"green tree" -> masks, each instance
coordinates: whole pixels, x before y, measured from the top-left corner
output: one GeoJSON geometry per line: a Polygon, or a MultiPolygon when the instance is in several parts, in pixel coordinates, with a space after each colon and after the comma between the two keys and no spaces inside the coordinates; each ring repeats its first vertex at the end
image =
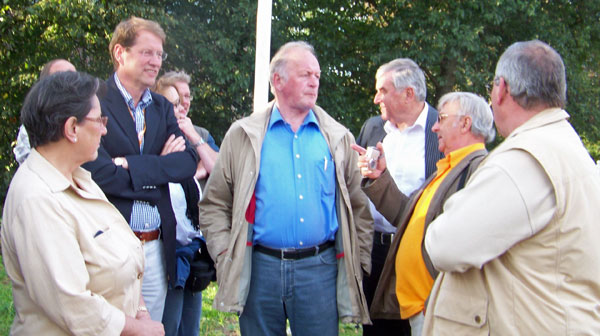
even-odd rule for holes
{"type": "MultiPolygon", "coordinates": [[[[505,48],[516,41],[536,38],[548,42],[562,55],[567,67],[569,110],[573,125],[582,136],[587,147],[595,158],[600,158],[600,131],[596,125],[600,100],[598,69],[600,50],[600,0],[576,1],[569,0],[423,1],[395,0],[274,0],[273,8],[271,54],[284,43],[293,40],[304,40],[314,45],[320,62],[322,73],[318,103],[356,135],[366,118],[379,112],[373,101],[376,68],[397,57],[411,57],[425,70],[428,86],[428,102],[434,106],[443,93],[458,90],[476,92],[487,98],[486,86],[492,80],[496,62],[505,48]]],[[[114,27],[122,20],[133,15],[155,20],[161,24],[167,33],[166,51],[169,55],[162,68],[163,72],[175,69],[184,70],[192,75],[192,91],[195,98],[192,104],[191,117],[196,124],[207,127],[219,142],[232,122],[251,113],[252,109],[257,1],[251,0],[134,0],[130,1],[84,0],[5,0],[0,7],[0,93],[2,100],[0,111],[0,166],[5,167],[0,176],[1,199],[16,168],[11,149],[19,124],[19,111],[26,92],[36,80],[43,64],[54,57],[68,58],[77,68],[106,79],[112,71],[108,45],[114,27]]]]}

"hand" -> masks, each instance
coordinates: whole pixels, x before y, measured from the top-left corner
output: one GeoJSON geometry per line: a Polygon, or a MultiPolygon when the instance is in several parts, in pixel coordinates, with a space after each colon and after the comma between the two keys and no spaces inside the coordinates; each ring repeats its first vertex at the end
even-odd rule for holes
{"type": "Polygon", "coordinates": [[[208,176],[208,172],[204,166],[204,165],[201,159],[198,163],[196,172],[194,176],[197,180],[203,179],[204,178],[208,176]]]}
{"type": "Polygon", "coordinates": [[[126,316],[126,320],[124,328],[121,333],[122,336],[138,336],[136,335],[145,336],[149,335],[152,336],[161,336],[165,335],[164,327],[161,322],[154,321],[150,319],[136,319],[126,316]]]}
{"type": "Polygon", "coordinates": [[[161,336],[165,335],[164,327],[162,323],[148,319],[150,320],[138,320],[140,323],[139,331],[138,335],[151,336],[161,336]]]}
{"type": "Polygon", "coordinates": [[[112,160],[115,165],[120,166],[125,169],[128,169],[128,162],[126,158],[124,157],[116,157],[112,159],[112,160]]]}
{"type": "Polygon", "coordinates": [[[173,133],[167,140],[164,145],[160,155],[163,156],[171,153],[184,151],[186,147],[185,146],[185,140],[182,136],[176,137],[173,133]]]}
{"type": "Polygon", "coordinates": [[[190,141],[193,144],[197,143],[197,142],[201,140],[199,135],[196,131],[194,127],[190,118],[188,117],[178,118],[177,120],[179,128],[190,141]]]}
{"type": "Polygon", "coordinates": [[[356,151],[359,155],[357,166],[358,166],[362,176],[372,179],[377,179],[386,168],[386,163],[382,143],[378,141],[376,148],[380,151],[380,155],[377,160],[377,164],[375,169],[370,169],[368,165],[368,159],[365,154],[366,153],[366,149],[356,144],[351,145],[352,149],[356,151]]]}

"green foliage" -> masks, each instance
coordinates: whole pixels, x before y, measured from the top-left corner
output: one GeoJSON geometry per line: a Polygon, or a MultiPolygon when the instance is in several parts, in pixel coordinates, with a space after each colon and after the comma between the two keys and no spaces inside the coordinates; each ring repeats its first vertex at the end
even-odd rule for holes
{"type": "MultiPolygon", "coordinates": [[[[506,47],[516,41],[538,38],[549,43],[562,55],[567,67],[569,110],[573,125],[585,139],[585,144],[596,159],[600,158],[600,131],[597,125],[600,90],[598,72],[600,52],[600,0],[578,1],[563,0],[427,1],[391,0],[273,0],[271,55],[280,46],[289,40],[306,40],[315,46],[322,70],[319,104],[356,134],[367,117],[379,113],[373,101],[376,68],[397,57],[411,57],[425,70],[428,84],[428,102],[434,106],[442,94],[454,90],[473,91],[487,98],[486,85],[492,80],[496,61],[506,47]]],[[[17,133],[20,106],[29,87],[34,83],[43,64],[54,57],[68,58],[79,69],[106,79],[112,71],[108,47],[112,32],[119,21],[133,15],[158,21],[168,34],[165,50],[169,55],[161,70],[184,70],[192,75],[192,92],[194,96],[190,115],[194,123],[208,128],[219,143],[232,122],[251,113],[252,109],[257,1],[251,0],[133,0],[129,1],[83,0],[42,0],[38,1],[4,0],[0,6],[0,89],[0,166],[5,167],[0,176],[1,200],[16,166],[10,149],[17,133]]]]}
{"type": "Polygon", "coordinates": [[[10,281],[4,270],[1,254],[0,256],[0,335],[8,335],[9,333],[13,318],[14,318],[14,311],[11,286],[10,281]]]}

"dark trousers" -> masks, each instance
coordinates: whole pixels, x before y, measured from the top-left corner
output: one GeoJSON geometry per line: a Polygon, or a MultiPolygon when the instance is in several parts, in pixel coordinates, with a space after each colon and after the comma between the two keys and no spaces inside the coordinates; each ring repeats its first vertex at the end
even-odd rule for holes
{"type": "MultiPolygon", "coordinates": [[[[370,276],[365,276],[363,280],[363,288],[369,308],[370,308],[375,292],[391,243],[389,240],[374,239],[372,253],[372,268],[370,276]]],[[[373,319],[373,325],[363,325],[363,335],[367,336],[382,335],[392,335],[396,336],[400,335],[407,336],[411,336],[410,326],[408,320],[403,320],[399,319],[395,320],[373,319]]],[[[380,238],[378,233],[376,238],[380,238]]]]}

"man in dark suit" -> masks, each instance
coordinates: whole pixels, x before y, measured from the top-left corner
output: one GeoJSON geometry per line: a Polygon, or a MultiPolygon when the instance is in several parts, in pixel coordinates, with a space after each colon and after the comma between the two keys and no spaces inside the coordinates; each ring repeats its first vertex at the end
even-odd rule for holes
{"type": "MultiPolygon", "coordinates": [[[[379,160],[376,169],[366,168],[364,157],[358,160],[362,175],[370,178],[363,180],[363,189],[382,214],[397,228],[370,308],[371,316],[389,318],[401,318],[410,320],[411,334],[420,336],[423,323],[423,311],[437,273],[424,249],[423,238],[429,224],[441,213],[443,204],[448,197],[464,186],[471,173],[475,170],[486,154],[484,143],[492,141],[494,137],[493,118],[491,110],[487,102],[481,97],[471,93],[457,92],[444,95],[440,100],[438,120],[432,128],[439,140],[438,147],[446,156],[438,161],[436,173],[431,175],[419,189],[410,196],[400,192],[393,181],[389,170],[385,170],[388,153],[384,151],[386,157],[379,160]]],[[[361,154],[365,151],[355,146],[361,154]]]]}
{"type": "Polygon", "coordinates": [[[173,105],[162,96],[151,92],[148,88],[153,85],[166,55],[163,51],[165,33],[156,22],[133,17],[120,23],[116,28],[110,44],[111,55],[116,72],[107,80],[107,94],[100,100],[103,115],[108,117],[107,135],[103,136],[96,160],[85,165],[109,199],[119,210],[128,222],[136,235],[144,244],[145,268],[143,276],[142,295],[147,306],[142,306],[141,310],[149,312],[153,320],[161,321],[167,288],[167,279],[176,280],[175,235],[176,221],[171,207],[168,182],[180,182],[194,176],[199,156],[193,146],[186,142],[173,113],[173,105]]]}
{"type": "MultiPolygon", "coordinates": [[[[426,86],[424,73],[414,61],[404,58],[399,58],[383,65],[378,70],[376,76],[376,94],[373,102],[381,107],[381,115],[372,117],[365,122],[357,139],[357,144],[364,148],[383,142],[389,170],[399,189],[408,196],[421,185],[436,169],[436,163],[443,155],[438,149],[437,135],[430,130],[438,118],[438,112],[426,102],[426,86]]],[[[372,272],[363,279],[363,286],[368,303],[370,307],[396,228],[387,221],[371,204],[371,209],[374,220],[375,229],[372,254],[372,272]]],[[[401,321],[399,314],[397,319],[386,319],[371,315],[373,326],[363,325],[364,335],[409,334],[411,329],[406,321],[401,321]]]]}

